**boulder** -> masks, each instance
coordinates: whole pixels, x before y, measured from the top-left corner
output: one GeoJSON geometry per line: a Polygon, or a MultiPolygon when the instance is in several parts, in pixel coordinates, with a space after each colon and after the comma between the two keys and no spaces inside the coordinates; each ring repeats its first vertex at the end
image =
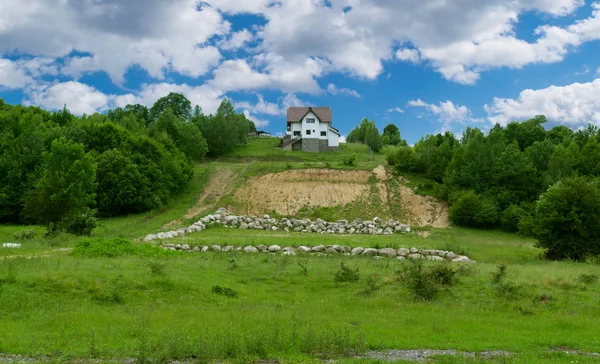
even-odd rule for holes
{"type": "Polygon", "coordinates": [[[450,260],[454,260],[452,259],[456,258],[456,254],[453,252],[447,252],[445,255],[446,258],[450,260]]]}
{"type": "Polygon", "coordinates": [[[247,246],[243,248],[246,253],[258,253],[259,251],[258,249],[252,246],[247,246]]]}
{"type": "Polygon", "coordinates": [[[453,259],[452,258],[452,262],[473,262],[468,257],[464,256],[458,256],[453,259]]]}
{"type": "Polygon", "coordinates": [[[272,245],[268,247],[268,251],[271,252],[278,252],[282,250],[282,248],[278,245],[272,245]]]}
{"type": "Polygon", "coordinates": [[[339,252],[333,248],[331,247],[332,248],[327,248],[325,251],[325,253],[330,254],[335,254],[333,255],[339,254],[339,252]]]}
{"type": "Polygon", "coordinates": [[[192,249],[194,252],[200,252],[200,247],[196,246],[192,249]]]}
{"type": "Polygon", "coordinates": [[[207,252],[210,248],[207,246],[202,246],[201,248],[201,252],[207,252]]]}
{"type": "Polygon", "coordinates": [[[378,254],[381,256],[391,258],[396,257],[397,253],[397,252],[395,249],[391,248],[383,248],[378,250],[378,254]]]}
{"type": "Polygon", "coordinates": [[[296,252],[292,250],[288,251],[283,251],[282,255],[287,256],[296,256],[296,252]]]}
{"type": "Polygon", "coordinates": [[[319,246],[315,246],[310,249],[314,252],[321,252],[325,251],[326,247],[323,245],[317,245],[319,246]]]}
{"type": "Polygon", "coordinates": [[[378,254],[378,253],[377,249],[371,248],[367,248],[363,250],[362,255],[374,256],[378,254]]]}
{"type": "Polygon", "coordinates": [[[407,258],[412,259],[422,259],[425,257],[422,255],[417,253],[414,253],[407,256],[409,257],[407,258]]]}
{"type": "Polygon", "coordinates": [[[397,256],[396,259],[399,260],[404,260],[407,259],[403,256],[397,256]]]}
{"type": "Polygon", "coordinates": [[[342,246],[341,248],[341,252],[346,254],[347,253],[351,253],[351,248],[348,246],[342,246]]]}
{"type": "Polygon", "coordinates": [[[233,251],[233,247],[228,245],[229,246],[225,246],[222,248],[222,252],[229,252],[233,251]]]}
{"type": "Polygon", "coordinates": [[[256,248],[261,251],[267,250],[269,248],[265,245],[261,245],[263,244],[259,245],[256,248]]]}
{"type": "Polygon", "coordinates": [[[188,244],[184,244],[181,246],[181,250],[189,251],[191,249],[189,245],[188,244]]]}
{"type": "Polygon", "coordinates": [[[410,253],[413,254],[415,254],[419,252],[419,250],[413,247],[413,248],[410,249],[410,253]]]}
{"type": "Polygon", "coordinates": [[[307,253],[311,252],[311,248],[304,246],[300,246],[299,248],[298,246],[298,251],[303,253],[307,253]]]}
{"type": "Polygon", "coordinates": [[[222,250],[222,248],[218,245],[212,245],[211,248],[212,251],[217,252],[221,252],[222,250]]]}
{"type": "Polygon", "coordinates": [[[430,255],[426,256],[426,259],[433,261],[445,261],[445,259],[439,256],[435,255],[430,255]]]}
{"type": "Polygon", "coordinates": [[[410,254],[410,250],[406,248],[399,248],[397,251],[397,255],[406,257],[407,256],[410,254]]]}
{"type": "Polygon", "coordinates": [[[356,248],[352,249],[351,254],[354,255],[362,254],[363,253],[365,249],[361,247],[354,247],[356,248]]]}
{"type": "Polygon", "coordinates": [[[330,247],[338,252],[342,251],[341,250],[341,246],[336,244],[330,247]]]}

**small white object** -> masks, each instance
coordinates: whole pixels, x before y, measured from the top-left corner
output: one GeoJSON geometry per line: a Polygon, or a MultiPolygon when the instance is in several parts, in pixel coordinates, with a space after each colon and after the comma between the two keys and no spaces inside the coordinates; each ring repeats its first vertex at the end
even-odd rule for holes
{"type": "Polygon", "coordinates": [[[15,243],[3,243],[3,248],[21,248],[21,244],[15,243]]]}

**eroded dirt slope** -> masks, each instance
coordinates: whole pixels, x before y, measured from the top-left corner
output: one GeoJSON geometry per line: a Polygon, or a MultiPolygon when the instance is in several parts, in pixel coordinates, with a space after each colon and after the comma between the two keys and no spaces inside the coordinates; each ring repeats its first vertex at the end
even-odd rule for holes
{"type": "MultiPolygon", "coordinates": [[[[293,216],[301,209],[305,207],[309,208],[342,206],[349,203],[356,202],[363,204],[370,204],[373,200],[371,194],[376,193],[383,209],[379,215],[384,217],[391,204],[398,203],[402,204],[403,218],[404,222],[417,226],[448,227],[448,209],[446,204],[440,203],[431,198],[418,195],[411,189],[401,184],[396,180],[390,177],[383,166],[379,166],[372,171],[347,171],[324,169],[316,169],[294,170],[251,178],[234,194],[237,202],[236,213],[259,216],[273,211],[285,216],[293,216]],[[377,180],[374,185],[377,187],[375,192],[370,181],[370,176],[375,176],[377,180]]],[[[369,219],[375,216],[364,216],[369,219]]]]}

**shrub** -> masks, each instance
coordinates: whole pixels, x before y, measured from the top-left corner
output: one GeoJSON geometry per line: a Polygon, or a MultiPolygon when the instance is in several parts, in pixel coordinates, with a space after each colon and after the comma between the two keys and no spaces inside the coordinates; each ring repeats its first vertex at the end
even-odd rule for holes
{"type": "Polygon", "coordinates": [[[600,195],[600,181],[591,181],[582,177],[575,177],[557,183],[550,187],[538,200],[535,213],[531,219],[529,231],[532,236],[538,240],[537,246],[544,249],[546,258],[555,260],[570,259],[581,261],[589,257],[600,257],[600,195]]]}
{"type": "Polygon", "coordinates": [[[354,153],[350,156],[348,156],[344,157],[342,163],[347,166],[355,166],[356,164],[357,155],[358,154],[354,153]]]}
{"type": "Polygon", "coordinates": [[[498,208],[496,203],[493,199],[480,196],[473,191],[467,191],[455,197],[449,212],[449,216],[453,223],[464,226],[479,227],[485,227],[492,226],[498,221],[498,208]]]}
{"type": "Polygon", "coordinates": [[[212,287],[212,292],[216,294],[232,298],[236,298],[239,294],[234,290],[228,287],[216,285],[212,287]]]}
{"type": "Polygon", "coordinates": [[[165,273],[164,271],[166,267],[166,262],[150,261],[147,263],[153,275],[164,275],[165,273]]]}
{"type": "Polygon", "coordinates": [[[339,267],[339,269],[336,273],[334,278],[334,282],[338,283],[349,282],[357,282],[360,278],[359,273],[359,269],[357,268],[354,270],[347,266],[342,262],[339,267]]]}
{"type": "Polygon", "coordinates": [[[65,223],[65,230],[69,233],[79,236],[84,236],[82,235],[90,236],[93,229],[97,227],[98,220],[96,217],[96,211],[88,208],[81,212],[69,216],[65,223]]]}
{"type": "Polygon", "coordinates": [[[22,230],[12,234],[11,238],[18,240],[30,240],[36,237],[37,233],[33,230],[22,230]]]}
{"type": "Polygon", "coordinates": [[[373,274],[369,275],[366,281],[366,285],[365,289],[358,293],[365,295],[369,295],[372,294],[377,291],[382,287],[381,278],[379,274],[373,274]]]}
{"type": "Polygon", "coordinates": [[[456,276],[458,274],[458,270],[453,269],[450,262],[442,262],[431,267],[429,273],[436,282],[442,285],[447,286],[451,286],[455,285],[457,281],[456,276]]]}
{"type": "Polygon", "coordinates": [[[439,282],[434,277],[431,271],[427,269],[423,261],[418,259],[416,259],[403,266],[403,269],[399,273],[402,280],[416,301],[429,301],[433,300],[440,290],[439,282]]]}
{"type": "Polygon", "coordinates": [[[501,227],[506,231],[513,232],[517,232],[519,229],[519,225],[521,218],[525,213],[523,209],[513,204],[508,207],[501,213],[500,220],[501,227]]]}

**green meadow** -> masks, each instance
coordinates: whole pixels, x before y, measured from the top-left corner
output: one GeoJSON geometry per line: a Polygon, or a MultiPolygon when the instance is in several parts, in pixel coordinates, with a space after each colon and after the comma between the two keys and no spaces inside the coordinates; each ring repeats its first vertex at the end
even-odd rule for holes
{"type": "MultiPolygon", "coordinates": [[[[42,226],[0,226],[0,242],[19,242],[21,249],[0,249],[0,353],[22,355],[24,359],[54,362],[121,362],[136,358],[136,362],[261,363],[376,363],[382,361],[367,358],[370,351],[425,349],[451,349],[474,354],[470,357],[443,355],[431,357],[429,362],[448,363],[590,363],[600,361],[600,267],[598,262],[551,262],[542,260],[533,240],[500,231],[460,228],[422,229],[430,234],[425,238],[415,232],[390,236],[330,235],[241,230],[215,227],[168,242],[196,245],[340,245],[371,247],[409,247],[450,250],[473,258],[477,263],[444,265],[425,261],[419,269],[444,271],[448,280],[436,285],[437,291],[426,301],[410,282],[418,278],[412,262],[368,257],[299,255],[292,257],[265,254],[172,252],[140,243],[145,234],[158,232],[168,223],[178,219],[177,226],[186,226],[197,218],[180,219],[195,204],[217,166],[233,166],[242,184],[245,178],[295,168],[371,169],[385,161],[381,153],[371,156],[362,145],[344,145],[340,152],[317,154],[294,152],[289,155],[276,148],[275,139],[256,139],[218,159],[195,166],[195,177],[186,190],[162,209],[138,215],[102,220],[90,238],[63,234],[45,238],[42,226]],[[357,275],[352,279],[336,279],[345,266],[357,275]],[[132,244],[104,248],[115,239],[124,239],[132,244]],[[502,350],[507,356],[489,357],[482,353],[502,350]],[[31,231],[31,239],[16,239],[24,231],[31,231]],[[100,250],[84,251],[89,244],[99,244],[100,250]],[[343,162],[357,154],[352,166],[343,162]]],[[[208,208],[197,215],[216,210],[220,201],[214,201],[215,208],[208,208]]]]}

